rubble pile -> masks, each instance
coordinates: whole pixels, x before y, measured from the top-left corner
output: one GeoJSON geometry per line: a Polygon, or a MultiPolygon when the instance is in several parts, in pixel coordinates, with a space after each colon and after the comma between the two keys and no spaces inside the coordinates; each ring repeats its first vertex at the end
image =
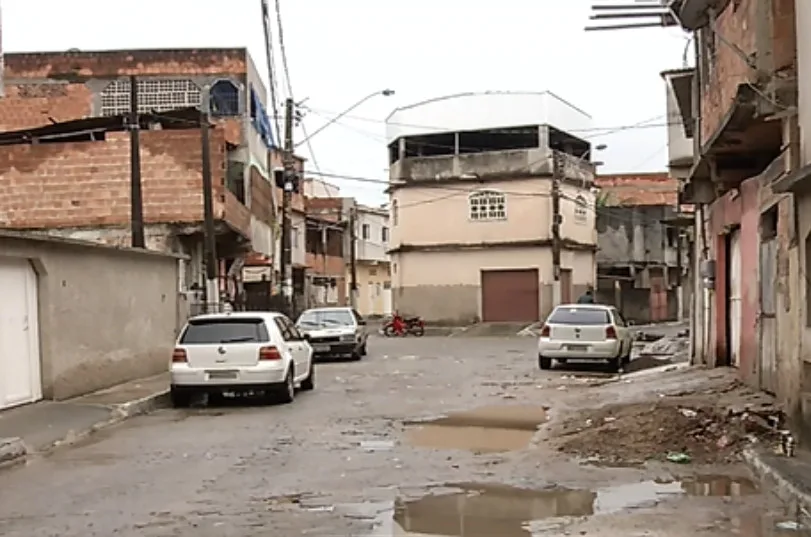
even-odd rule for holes
{"type": "Polygon", "coordinates": [[[559,450],[594,463],[610,466],[641,464],[651,460],[673,460],[673,454],[680,454],[684,462],[711,464],[737,460],[741,449],[749,444],[765,440],[772,441],[780,433],[763,415],[770,414],[769,409],[752,410],[748,409],[726,410],[706,402],[682,400],[664,400],[654,403],[614,405],[583,413],[565,422],[558,436],[563,441],[557,446],[559,450]]]}

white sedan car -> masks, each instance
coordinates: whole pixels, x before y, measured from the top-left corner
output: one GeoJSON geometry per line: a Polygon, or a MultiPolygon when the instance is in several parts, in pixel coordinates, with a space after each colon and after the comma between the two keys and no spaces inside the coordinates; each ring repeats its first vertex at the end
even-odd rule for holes
{"type": "Polygon", "coordinates": [[[612,306],[592,304],[568,304],[556,307],[549,316],[541,330],[538,346],[538,355],[539,367],[544,370],[551,368],[553,359],[561,363],[571,360],[607,360],[613,369],[618,369],[630,361],[633,344],[633,338],[625,320],[617,309],[612,306]]]}
{"type": "Polygon", "coordinates": [[[285,404],[293,401],[296,389],[313,390],[315,385],[315,374],[312,356],[313,352],[307,340],[286,316],[272,312],[231,312],[196,316],[189,320],[181,332],[175,347],[170,368],[171,383],[170,394],[174,407],[188,406],[194,394],[231,392],[246,393],[260,392],[285,404]]]}

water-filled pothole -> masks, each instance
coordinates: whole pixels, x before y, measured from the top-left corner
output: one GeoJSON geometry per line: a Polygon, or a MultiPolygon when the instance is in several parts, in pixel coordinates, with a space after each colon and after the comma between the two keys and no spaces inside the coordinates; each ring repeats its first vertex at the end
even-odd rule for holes
{"type": "Polygon", "coordinates": [[[464,411],[454,412],[434,420],[418,422],[407,422],[407,440],[413,446],[439,449],[457,449],[483,453],[503,452],[521,449],[527,446],[539,426],[547,421],[547,408],[535,406],[505,405],[503,406],[490,406],[464,411]]]}
{"type": "Polygon", "coordinates": [[[686,495],[711,496],[734,496],[758,493],[755,485],[747,479],[724,476],[700,476],[678,481],[648,481],[593,490],[558,488],[542,490],[523,489],[505,485],[464,483],[446,485],[452,492],[428,495],[414,500],[395,500],[393,517],[396,528],[392,535],[446,536],[461,537],[531,537],[529,526],[532,522],[552,518],[614,513],[628,509],[652,506],[665,498],[686,495]]]}

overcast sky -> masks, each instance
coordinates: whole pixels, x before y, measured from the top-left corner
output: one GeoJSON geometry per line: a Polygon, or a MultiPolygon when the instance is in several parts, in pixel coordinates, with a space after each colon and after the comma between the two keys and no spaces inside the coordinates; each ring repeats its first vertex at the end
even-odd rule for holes
{"type": "MultiPolygon", "coordinates": [[[[666,169],[665,90],[660,71],[682,67],[687,36],[675,28],[595,32],[582,31],[588,20],[590,0],[502,0],[498,2],[450,0],[281,0],[287,54],[295,100],[306,98],[310,111],[304,125],[311,132],[369,93],[386,88],[396,90],[395,96],[374,98],[311,139],[315,157],[321,172],[386,180],[385,119],[393,108],[433,97],[468,91],[552,91],[591,114],[597,131],[578,134],[609,146],[594,159],[605,162],[600,172],[634,172],[666,169]],[[617,127],[647,121],[650,126],[603,134],[617,127]]],[[[139,0],[135,3],[111,0],[2,0],[4,50],[11,52],[53,50],[247,46],[261,72],[266,72],[260,0],[139,0]]],[[[341,187],[343,195],[356,196],[367,204],[384,202],[381,186],[350,180],[332,180],[341,187]]],[[[316,168],[308,151],[302,146],[301,152],[316,168]]]]}

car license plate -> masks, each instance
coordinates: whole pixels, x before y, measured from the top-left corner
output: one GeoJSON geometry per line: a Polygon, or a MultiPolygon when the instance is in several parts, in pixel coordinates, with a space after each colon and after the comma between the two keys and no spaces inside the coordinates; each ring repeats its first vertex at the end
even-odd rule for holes
{"type": "Polygon", "coordinates": [[[588,350],[588,346],[586,345],[567,345],[567,350],[572,351],[583,352],[588,350]]]}
{"type": "Polygon", "coordinates": [[[316,344],[314,345],[313,346],[313,350],[316,352],[327,352],[331,349],[329,345],[322,345],[316,344]]]}
{"type": "Polygon", "coordinates": [[[233,370],[225,370],[221,371],[215,370],[207,371],[208,377],[211,380],[233,380],[238,378],[238,372],[233,370]]]}

